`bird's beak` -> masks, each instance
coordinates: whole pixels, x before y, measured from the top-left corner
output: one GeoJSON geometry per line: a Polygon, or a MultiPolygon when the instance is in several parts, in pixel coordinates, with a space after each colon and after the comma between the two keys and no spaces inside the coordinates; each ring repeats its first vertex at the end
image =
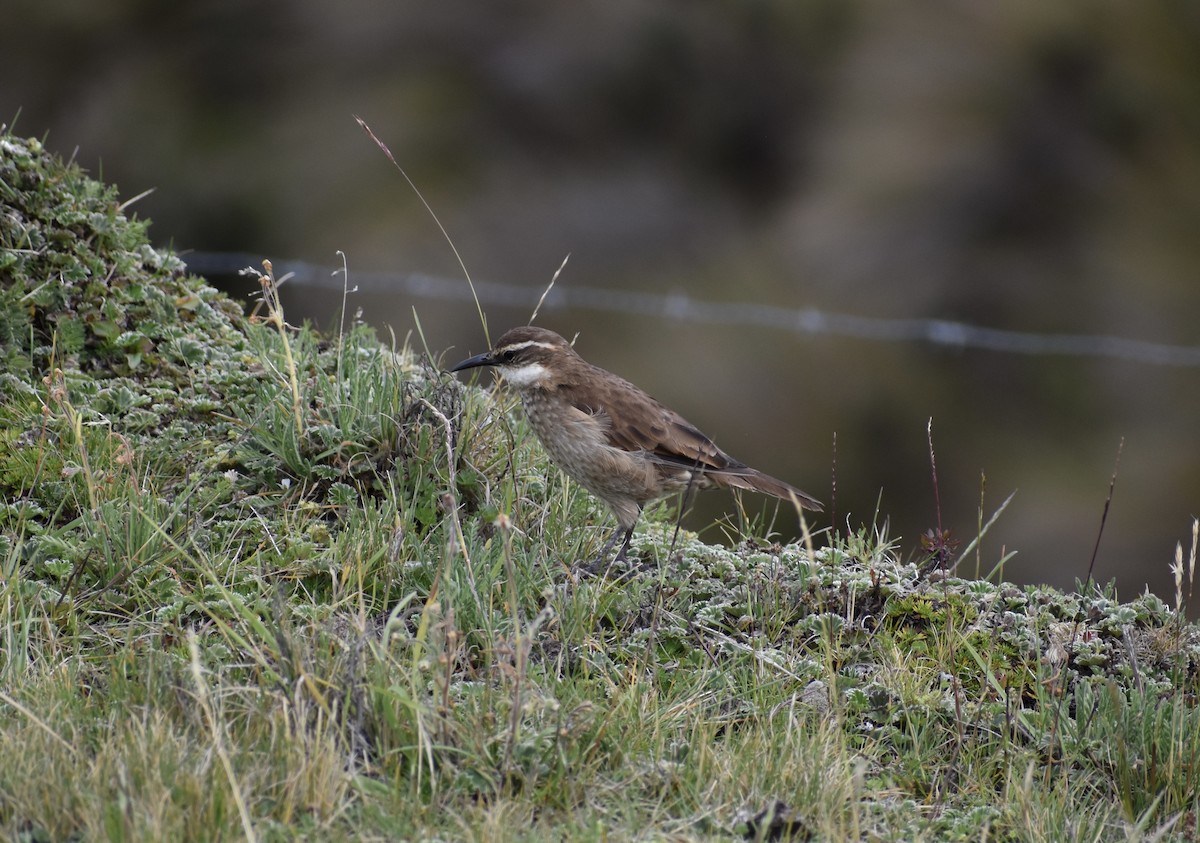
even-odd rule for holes
{"type": "Polygon", "coordinates": [[[458,363],[449,370],[452,373],[471,368],[492,365],[493,362],[491,352],[489,351],[468,358],[458,363]]]}

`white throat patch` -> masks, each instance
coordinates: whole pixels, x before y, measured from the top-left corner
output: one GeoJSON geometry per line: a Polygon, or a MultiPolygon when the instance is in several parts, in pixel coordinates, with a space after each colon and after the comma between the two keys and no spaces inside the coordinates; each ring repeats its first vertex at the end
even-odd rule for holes
{"type": "Polygon", "coordinates": [[[547,377],[548,371],[542,364],[536,362],[517,366],[508,366],[498,367],[505,380],[515,387],[524,387],[536,385],[547,377]]]}

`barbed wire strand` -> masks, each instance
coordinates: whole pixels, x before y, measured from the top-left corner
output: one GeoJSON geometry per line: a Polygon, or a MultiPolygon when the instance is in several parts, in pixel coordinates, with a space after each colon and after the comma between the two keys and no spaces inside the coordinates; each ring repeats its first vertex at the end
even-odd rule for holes
{"type": "MultiPolygon", "coordinates": [[[[1048,334],[990,328],[944,319],[874,317],[824,311],[816,308],[791,308],[752,302],[716,302],[693,298],[685,293],[662,294],[605,288],[566,285],[553,288],[542,305],[547,310],[574,308],[663,318],[685,323],[766,328],[808,335],[829,335],[884,342],[919,342],[958,349],[979,349],[1012,354],[1093,357],[1167,366],[1200,367],[1200,347],[1159,343],[1108,335],[1048,334]]],[[[359,291],[402,293],[418,298],[447,301],[474,301],[471,288],[465,281],[419,273],[401,273],[358,270],[351,281],[359,291]]],[[[481,303],[522,308],[534,305],[543,288],[476,280],[473,287],[481,303]]],[[[291,274],[290,285],[340,289],[343,282],[334,275],[341,270],[301,261],[273,261],[278,276],[291,274]]],[[[232,273],[261,261],[250,254],[194,252],[180,256],[192,272],[203,275],[232,273]]]]}

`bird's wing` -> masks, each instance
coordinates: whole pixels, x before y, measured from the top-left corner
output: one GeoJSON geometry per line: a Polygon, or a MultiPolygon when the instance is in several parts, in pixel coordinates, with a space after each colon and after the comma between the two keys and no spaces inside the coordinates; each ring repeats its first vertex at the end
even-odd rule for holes
{"type": "Polygon", "coordinates": [[[643,452],[653,459],[668,464],[707,471],[737,473],[746,467],[722,451],[703,433],[677,413],[664,406],[636,386],[611,375],[601,381],[597,379],[590,382],[587,397],[568,385],[562,387],[567,398],[574,407],[601,420],[607,444],[630,452],[643,452]],[[610,412],[609,407],[620,406],[622,411],[610,412]]]}
{"type": "Polygon", "coordinates": [[[574,408],[595,422],[588,427],[607,444],[626,451],[641,452],[662,465],[699,472],[717,484],[761,492],[786,500],[794,498],[808,509],[821,510],[822,506],[815,498],[789,484],[741,463],[721,450],[704,433],[637,387],[610,373],[599,370],[590,380],[587,394],[567,384],[558,387],[574,408]],[[623,408],[618,412],[609,412],[612,407],[623,408]]]}

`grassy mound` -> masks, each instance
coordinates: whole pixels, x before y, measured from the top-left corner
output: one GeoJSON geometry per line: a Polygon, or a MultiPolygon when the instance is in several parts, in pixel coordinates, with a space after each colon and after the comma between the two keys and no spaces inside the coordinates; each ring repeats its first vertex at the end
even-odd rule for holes
{"type": "Polygon", "coordinates": [[[1075,594],[923,573],[869,530],[814,549],[746,537],[735,549],[706,546],[659,515],[640,529],[628,562],[599,577],[581,577],[576,561],[596,555],[609,520],[544,460],[508,397],[459,386],[406,348],[388,349],[361,325],[332,338],[287,324],[268,268],[256,319],[147,243],[144,223],[127,218],[115,191],[45,153],[37,142],[0,134],[0,759],[0,837],[12,839],[785,839],[1187,839],[1195,833],[1200,783],[1200,633],[1152,595],[1122,604],[1104,590],[1075,594]]]}

